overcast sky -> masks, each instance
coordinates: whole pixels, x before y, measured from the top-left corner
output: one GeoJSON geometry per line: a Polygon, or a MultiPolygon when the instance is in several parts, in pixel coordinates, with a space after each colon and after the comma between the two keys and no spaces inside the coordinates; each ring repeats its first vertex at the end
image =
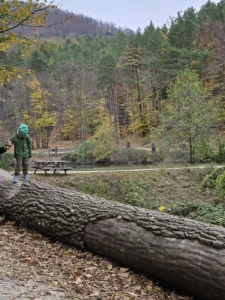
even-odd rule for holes
{"type": "MultiPolygon", "coordinates": [[[[135,30],[139,27],[143,29],[148,26],[151,20],[153,21],[154,25],[161,26],[169,20],[169,16],[175,17],[178,11],[183,11],[192,5],[196,10],[199,10],[201,6],[207,2],[207,0],[56,0],[57,3],[61,3],[61,7],[62,9],[71,11],[75,13],[81,13],[87,16],[100,20],[114,23],[122,27],[127,27],[135,30]]],[[[217,3],[221,1],[214,0],[213,2],[217,3]]]]}

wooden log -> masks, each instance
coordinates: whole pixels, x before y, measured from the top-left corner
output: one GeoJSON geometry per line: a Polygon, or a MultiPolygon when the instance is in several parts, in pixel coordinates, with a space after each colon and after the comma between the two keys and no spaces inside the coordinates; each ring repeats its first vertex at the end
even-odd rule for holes
{"type": "Polygon", "coordinates": [[[100,255],[108,257],[145,273],[153,275],[186,290],[194,295],[200,296],[204,299],[225,300],[225,231],[223,227],[214,226],[191,220],[154,211],[134,207],[110,201],[74,191],[63,189],[34,181],[23,183],[13,184],[11,175],[7,172],[0,169],[0,214],[4,214],[6,219],[14,220],[57,240],[71,244],[80,249],[86,249],[100,255]]]}

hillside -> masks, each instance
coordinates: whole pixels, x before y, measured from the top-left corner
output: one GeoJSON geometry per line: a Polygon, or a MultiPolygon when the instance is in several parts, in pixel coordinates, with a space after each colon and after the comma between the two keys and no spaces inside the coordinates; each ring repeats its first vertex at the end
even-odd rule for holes
{"type": "Polygon", "coordinates": [[[37,36],[46,37],[59,36],[64,37],[68,35],[75,35],[98,36],[114,36],[120,31],[124,32],[126,35],[130,35],[134,33],[132,29],[126,28],[122,28],[111,22],[104,22],[82,14],[76,14],[72,12],[62,10],[57,8],[58,9],[54,9],[48,10],[47,22],[51,25],[48,27],[35,27],[37,28],[29,27],[18,27],[14,30],[17,34],[30,36],[33,35],[37,36]]]}

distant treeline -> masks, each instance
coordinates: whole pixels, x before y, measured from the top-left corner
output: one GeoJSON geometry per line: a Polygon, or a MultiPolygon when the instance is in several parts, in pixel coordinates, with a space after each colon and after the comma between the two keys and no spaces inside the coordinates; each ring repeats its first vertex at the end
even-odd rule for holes
{"type": "Polygon", "coordinates": [[[89,17],[82,14],[78,14],[71,12],[62,10],[58,8],[54,8],[52,9],[48,9],[47,14],[47,20],[50,25],[47,27],[36,27],[34,28],[25,26],[23,27],[19,27],[14,30],[17,34],[30,36],[32,35],[42,37],[49,37],[53,36],[64,37],[70,35],[74,35],[81,36],[79,35],[94,36],[106,36],[111,37],[116,35],[120,31],[124,32],[126,35],[130,35],[134,33],[134,31],[128,28],[123,28],[118,26],[112,22],[106,22],[89,17]]]}

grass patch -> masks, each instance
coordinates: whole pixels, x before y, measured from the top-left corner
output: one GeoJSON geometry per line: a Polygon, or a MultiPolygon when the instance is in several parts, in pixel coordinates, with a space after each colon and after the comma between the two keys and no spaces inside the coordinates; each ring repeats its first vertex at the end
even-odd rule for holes
{"type": "Polygon", "coordinates": [[[225,212],[223,204],[216,205],[217,200],[213,194],[200,188],[203,181],[208,171],[207,169],[187,169],[180,170],[154,170],[130,172],[84,173],[76,174],[65,176],[50,176],[38,175],[39,180],[65,188],[73,189],[96,196],[130,205],[136,206],[148,209],[152,209],[187,218],[211,224],[225,226],[225,212]]]}
{"type": "Polygon", "coordinates": [[[185,169],[183,170],[151,170],[130,172],[84,173],[76,174],[65,176],[53,176],[35,175],[34,178],[46,182],[62,187],[75,189],[80,192],[88,193],[92,195],[114,201],[118,201],[123,203],[150,209],[156,206],[180,201],[191,200],[211,201],[211,195],[200,191],[199,186],[205,175],[204,170],[198,169],[185,169]]]}

